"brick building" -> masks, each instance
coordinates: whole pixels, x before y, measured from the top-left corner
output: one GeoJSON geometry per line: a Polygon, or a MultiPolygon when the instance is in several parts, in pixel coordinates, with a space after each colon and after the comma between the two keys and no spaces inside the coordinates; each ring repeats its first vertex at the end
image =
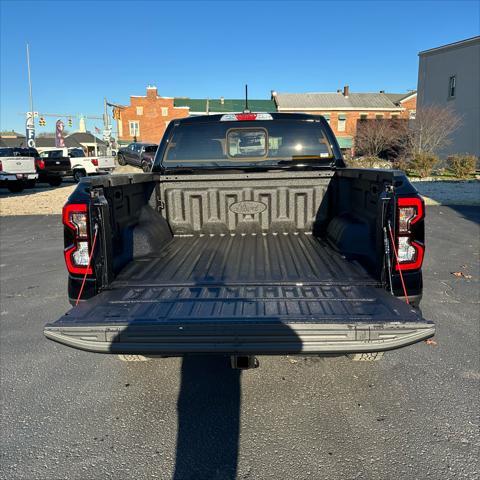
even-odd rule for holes
{"type": "Polygon", "coordinates": [[[134,141],[144,142],[159,143],[169,122],[174,119],[183,118],[189,116],[189,108],[182,106],[174,106],[174,97],[163,97],[158,95],[157,88],[153,86],[147,87],[146,96],[130,96],[130,105],[115,109],[114,116],[117,120],[118,140],[120,145],[128,144],[134,141]]]}
{"type": "Polygon", "coordinates": [[[332,127],[341,148],[346,151],[351,151],[353,147],[353,140],[356,134],[357,122],[364,119],[410,119],[415,117],[417,91],[411,91],[403,94],[389,93],[382,91],[375,93],[351,93],[346,85],[343,90],[329,93],[280,93],[272,92],[272,97],[279,112],[300,112],[323,115],[332,127]]]}

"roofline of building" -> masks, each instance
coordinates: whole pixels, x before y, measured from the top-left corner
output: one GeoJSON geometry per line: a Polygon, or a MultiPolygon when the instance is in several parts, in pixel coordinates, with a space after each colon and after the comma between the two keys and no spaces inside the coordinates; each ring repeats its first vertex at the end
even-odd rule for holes
{"type": "MultiPolygon", "coordinates": [[[[130,95],[130,98],[149,98],[149,97],[145,95],[146,96],[140,95],[130,95]]],[[[161,96],[157,95],[156,98],[159,99],[173,99],[176,97],[169,97],[161,96]]]]}
{"type": "Polygon", "coordinates": [[[474,44],[478,42],[480,43],[480,36],[476,36],[466,39],[462,40],[441,46],[426,50],[420,51],[418,54],[419,56],[431,54],[434,54],[441,51],[450,49],[461,48],[470,44],[474,44]]]}
{"type": "Polygon", "coordinates": [[[297,107],[292,108],[286,107],[282,107],[278,106],[277,108],[279,112],[282,111],[296,111],[300,112],[305,111],[336,111],[340,112],[347,111],[388,111],[404,111],[405,107],[351,107],[307,107],[303,108],[297,107]]]}
{"type": "MultiPolygon", "coordinates": [[[[299,92],[301,93],[295,92],[278,92],[274,98],[283,95],[322,95],[329,94],[327,95],[336,94],[340,96],[344,96],[343,91],[339,92],[335,91],[331,91],[327,92],[299,92]]],[[[355,94],[368,95],[376,95],[381,94],[385,95],[392,94],[402,94],[402,92],[377,91],[365,92],[355,92],[349,91],[349,95],[355,94]]],[[[404,95],[408,95],[414,93],[414,92],[407,91],[404,95]]],[[[415,91],[416,94],[416,89],[415,91]]]]}
{"type": "Polygon", "coordinates": [[[401,103],[415,96],[417,96],[417,91],[414,91],[399,100],[400,104],[401,103]]]}

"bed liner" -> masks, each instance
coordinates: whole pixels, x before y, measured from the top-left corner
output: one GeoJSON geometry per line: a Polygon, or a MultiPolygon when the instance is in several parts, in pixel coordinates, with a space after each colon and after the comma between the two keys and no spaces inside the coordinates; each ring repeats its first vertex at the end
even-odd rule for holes
{"type": "Polygon", "coordinates": [[[297,284],[358,284],[378,285],[356,261],[349,261],[322,241],[310,234],[305,233],[287,234],[270,234],[242,234],[175,236],[169,244],[156,254],[143,257],[131,262],[117,277],[111,287],[142,285],[226,285],[297,284]]]}
{"type": "Polygon", "coordinates": [[[380,286],[355,262],[347,260],[320,240],[309,234],[260,234],[256,235],[221,235],[177,236],[157,254],[135,260],[120,273],[109,289],[75,307],[57,321],[46,326],[45,333],[49,338],[75,347],[98,352],[135,353],[174,355],[189,353],[264,354],[289,353],[365,352],[394,349],[434,335],[433,324],[423,319],[418,311],[391,295],[380,286]]]}

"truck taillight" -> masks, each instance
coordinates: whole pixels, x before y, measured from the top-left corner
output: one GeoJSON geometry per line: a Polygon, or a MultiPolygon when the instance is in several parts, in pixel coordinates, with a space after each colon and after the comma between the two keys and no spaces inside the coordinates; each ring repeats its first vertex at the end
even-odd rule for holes
{"type": "Polygon", "coordinates": [[[0,163],[0,171],[3,171],[3,165],[1,160],[0,163]]]}
{"type": "Polygon", "coordinates": [[[396,266],[396,270],[417,270],[421,268],[423,261],[425,248],[423,242],[423,224],[421,233],[419,227],[425,215],[424,205],[421,197],[399,197],[397,200],[397,243],[398,261],[396,266]]]}
{"type": "Polygon", "coordinates": [[[45,167],[45,163],[43,159],[36,159],[36,161],[35,162],[38,168],[43,170],[45,167]]]}
{"type": "Polygon", "coordinates": [[[266,120],[271,120],[274,118],[268,113],[238,113],[236,114],[226,114],[221,116],[220,121],[245,121],[266,120]]]}
{"type": "Polygon", "coordinates": [[[91,158],[91,162],[94,166],[98,167],[98,159],[94,158],[92,160],[91,158]]]}
{"type": "Polygon", "coordinates": [[[90,246],[88,224],[88,209],[86,204],[66,204],[63,209],[63,223],[68,230],[69,234],[67,238],[71,239],[64,251],[65,260],[68,271],[73,274],[91,274],[93,270],[89,266],[89,258],[90,246]]]}

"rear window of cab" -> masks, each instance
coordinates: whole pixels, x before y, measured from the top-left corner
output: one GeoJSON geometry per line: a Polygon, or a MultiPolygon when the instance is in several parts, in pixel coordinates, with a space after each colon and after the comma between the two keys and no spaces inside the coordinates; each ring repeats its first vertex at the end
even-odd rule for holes
{"type": "Polygon", "coordinates": [[[284,120],[280,121],[247,121],[239,122],[231,121],[204,123],[181,123],[173,128],[163,159],[164,166],[169,167],[203,163],[203,164],[228,165],[245,163],[289,161],[302,160],[325,160],[334,158],[333,152],[321,123],[317,122],[294,120],[284,120]]]}

